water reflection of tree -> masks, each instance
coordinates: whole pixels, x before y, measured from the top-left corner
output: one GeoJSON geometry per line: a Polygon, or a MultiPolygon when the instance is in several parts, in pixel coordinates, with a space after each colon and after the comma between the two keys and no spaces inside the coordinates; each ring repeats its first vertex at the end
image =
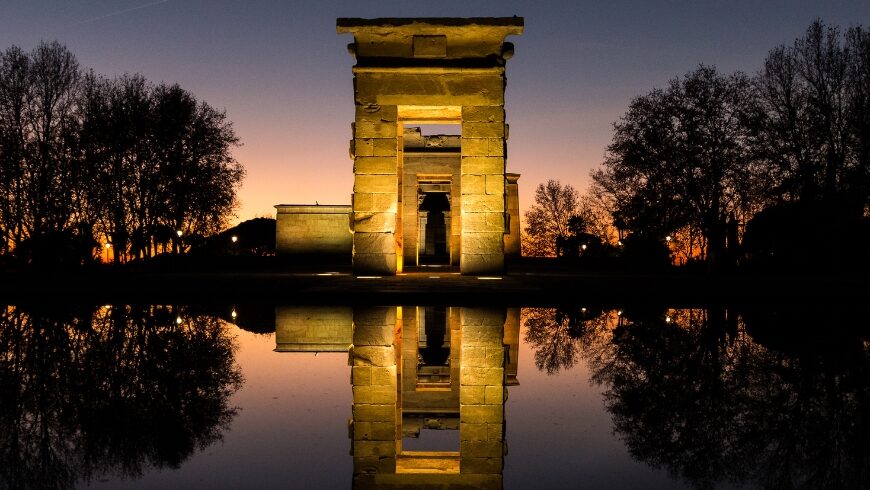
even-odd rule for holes
{"type": "Polygon", "coordinates": [[[615,312],[602,313],[601,310],[583,307],[575,308],[526,308],[522,310],[523,322],[526,328],[526,340],[535,350],[535,363],[538,369],[554,374],[563,369],[571,369],[579,359],[581,350],[587,350],[601,339],[601,334],[609,331],[607,326],[616,316],[615,312]]]}
{"type": "Polygon", "coordinates": [[[197,449],[202,449],[218,440],[237,411],[228,405],[229,397],[241,386],[241,374],[234,362],[234,345],[217,318],[188,315],[184,309],[148,306],[69,310],[65,311],[9,307],[0,311],[0,487],[21,488],[65,488],[102,474],[112,473],[124,477],[136,477],[149,467],[177,467],[197,449]]]}
{"type": "Polygon", "coordinates": [[[724,481],[778,488],[867,488],[870,477],[870,390],[866,381],[870,365],[869,344],[850,332],[849,325],[861,320],[830,311],[812,314],[804,309],[789,314],[755,311],[738,316],[722,308],[702,310],[631,310],[617,320],[612,316],[602,323],[601,317],[579,329],[581,337],[568,335],[568,321],[550,309],[527,315],[528,340],[538,350],[535,356],[552,362],[538,365],[549,372],[573,365],[579,357],[589,362],[594,382],[605,385],[605,405],[613,417],[614,431],[621,436],[634,457],[655,467],[663,467],[697,487],[706,489],[724,481]],[[748,333],[765,339],[765,346],[755,341],[748,333]]]}

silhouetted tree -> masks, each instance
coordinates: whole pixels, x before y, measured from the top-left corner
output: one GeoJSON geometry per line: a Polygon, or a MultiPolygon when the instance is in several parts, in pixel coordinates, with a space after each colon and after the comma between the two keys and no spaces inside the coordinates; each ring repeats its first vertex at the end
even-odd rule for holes
{"type": "Polygon", "coordinates": [[[826,308],[789,307],[785,309],[763,307],[739,314],[720,308],[704,310],[630,309],[603,328],[585,328],[575,342],[577,356],[589,362],[593,381],[605,386],[605,406],[613,417],[615,432],[624,440],[632,456],[655,467],[662,467],[698,488],[712,488],[722,483],[775,488],[864,488],[868,482],[870,458],[866,440],[870,431],[870,388],[866,377],[870,364],[870,352],[858,333],[863,319],[856,311],[826,308]]]}
{"type": "Polygon", "coordinates": [[[3,307],[0,313],[0,488],[74,488],[77,483],[110,473],[128,477],[140,476],[148,467],[176,468],[193,453],[218,441],[237,411],[229,405],[230,396],[241,387],[241,374],[234,362],[234,346],[223,325],[216,318],[189,314],[186,308],[155,306],[76,309],[3,307]]]}
{"type": "Polygon", "coordinates": [[[829,27],[818,19],[790,46],[782,45],[772,49],[755,81],[759,114],[753,121],[756,154],[763,159],[775,179],[771,197],[787,201],[799,199],[805,201],[849,197],[860,215],[868,203],[870,124],[867,109],[870,105],[870,34],[860,26],[849,29],[844,36],[838,27],[829,27]]]}
{"type": "Polygon", "coordinates": [[[16,254],[24,263],[54,263],[60,249],[70,249],[80,254],[64,262],[89,262],[100,249],[84,247],[98,240],[111,243],[116,260],[152,256],[172,243],[178,252],[197,239],[222,229],[236,204],[236,191],[245,172],[231,154],[239,141],[225,114],[200,101],[177,85],[152,85],[138,74],[106,79],[89,72],[82,75],[72,54],[58,42],[41,44],[29,54],[14,46],[0,54],[0,224],[0,253],[9,253],[20,248],[16,254]]]}
{"type": "Polygon", "coordinates": [[[582,307],[572,308],[525,308],[521,311],[523,324],[526,329],[526,341],[533,348],[536,367],[551,374],[572,368],[580,359],[582,350],[591,351],[590,345],[596,341],[606,337],[601,334],[609,335],[616,312],[604,313],[598,309],[582,307]]]}
{"type": "Polygon", "coordinates": [[[1,252],[7,253],[21,242],[26,236],[23,226],[24,208],[23,196],[26,155],[26,143],[28,136],[26,129],[26,108],[29,97],[29,86],[28,77],[30,57],[19,48],[14,45],[0,55],[0,185],[3,189],[0,193],[0,223],[2,235],[1,252]]]}
{"type": "Polygon", "coordinates": [[[750,102],[749,79],[741,73],[723,77],[712,67],[703,66],[679,79],[672,80],[666,89],[653,91],[632,101],[628,111],[614,126],[614,139],[608,147],[603,169],[593,173],[593,179],[610,197],[623,224],[632,233],[660,240],[682,228],[691,227],[705,237],[708,259],[715,264],[722,259],[726,250],[728,221],[741,220],[756,208],[756,173],[747,150],[744,120],[750,102]]]}
{"type": "Polygon", "coordinates": [[[158,178],[161,169],[153,166],[152,147],[150,135],[154,124],[150,89],[143,77],[126,75],[113,80],[103,79],[89,72],[84,78],[81,97],[82,130],[80,137],[83,164],[92,175],[92,184],[86,187],[86,208],[102,234],[114,247],[117,260],[126,260],[128,247],[138,252],[142,247],[141,241],[144,237],[140,230],[148,228],[141,222],[156,213],[148,192],[153,192],[151,182],[158,178]]]}
{"type": "Polygon", "coordinates": [[[555,180],[550,180],[545,184],[539,184],[535,193],[535,202],[525,214],[526,226],[524,230],[523,255],[544,256],[554,256],[556,252],[556,238],[569,236],[568,221],[579,213],[579,197],[577,191],[569,184],[564,185],[555,180]]]}
{"type": "Polygon", "coordinates": [[[62,44],[54,43],[42,43],[29,54],[14,46],[4,53],[0,77],[0,161],[5,193],[1,209],[5,250],[16,247],[27,240],[31,243],[30,251],[44,250],[45,244],[53,244],[65,237],[64,230],[75,231],[77,219],[75,204],[81,197],[79,190],[82,177],[72,150],[77,129],[77,121],[72,115],[75,103],[79,71],[75,58],[62,44]]]}
{"type": "Polygon", "coordinates": [[[197,101],[193,96],[176,85],[160,85],[153,90],[156,125],[155,132],[154,164],[161,169],[159,187],[163,192],[159,207],[165,210],[159,222],[182,232],[182,236],[207,235],[217,232],[226,224],[226,217],[236,205],[235,191],[245,172],[231,155],[231,149],[238,144],[238,140],[225,114],[197,101]]]}

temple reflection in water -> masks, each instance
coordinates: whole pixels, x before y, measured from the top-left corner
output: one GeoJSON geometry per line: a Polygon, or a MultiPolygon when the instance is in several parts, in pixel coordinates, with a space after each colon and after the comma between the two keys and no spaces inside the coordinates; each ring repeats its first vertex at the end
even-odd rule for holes
{"type": "Polygon", "coordinates": [[[506,386],[517,385],[517,356],[519,344],[519,310],[500,308],[428,307],[370,307],[366,308],[306,307],[280,307],[276,309],[276,350],[283,352],[349,352],[353,397],[353,404],[349,430],[354,465],[353,488],[399,488],[420,486],[502,488],[503,457],[506,453],[504,403],[507,396],[506,386]]]}

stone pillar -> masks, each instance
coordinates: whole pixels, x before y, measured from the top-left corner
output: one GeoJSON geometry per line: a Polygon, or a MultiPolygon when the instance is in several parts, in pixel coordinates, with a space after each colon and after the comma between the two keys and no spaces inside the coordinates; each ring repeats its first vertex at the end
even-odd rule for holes
{"type": "Polygon", "coordinates": [[[487,106],[462,106],[461,174],[461,207],[462,219],[461,242],[461,274],[502,274],[504,269],[505,197],[505,142],[506,136],[505,113],[502,105],[487,106]]]}
{"type": "Polygon", "coordinates": [[[419,256],[426,253],[426,227],[428,219],[428,211],[418,211],[418,240],[417,247],[418,251],[417,258],[417,265],[419,265],[419,256]]]}
{"type": "Polygon", "coordinates": [[[506,180],[506,200],[508,227],[504,236],[504,240],[505,256],[510,256],[519,257],[521,254],[521,232],[519,206],[518,191],[518,180],[521,174],[511,173],[505,174],[506,180]]]}
{"type": "Polygon", "coordinates": [[[443,212],[444,220],[445,224],[446,242],[447,249],[449,257],[449,263],[453,266],[454,260],[454,253],[452,235],[452,226],[451,213],[449,210],[443,212]]]}
{"type": "Polygon", "coordinates": [[[497,308],[462,308],[461,313],[460,424],[460,473],[497,475],[500,481],[503,466],[504,446],[505,350],[502,342],[504,334],[505,310],[497,308]]]}
{"type": "Polygon", "coordinates": [[[353,406],[350,427],[354,468],[354,485],[374,482],[375,475],[385,473],[395,473],[398,441],[402,440],[398,433],[398,428],[401,421],[397,397],[397,374],[395,336],[397,325],[396,307],[372,307],[368,308],[356,308],[353,313],[353,344],[350,351],[349,361],[352,366],[353,406]]]}
{"type": "Polygon", "coordinates": [[[401,138],[397,134],[397,107],[369,103],[363,104],[357,101],[351,153],[354,163],[353,229],[353,269],[356,274],[395,274],[397,270],[397,248],[401,246],[399,241],[398,217],[401,167],[398,149],[401,138]]]}

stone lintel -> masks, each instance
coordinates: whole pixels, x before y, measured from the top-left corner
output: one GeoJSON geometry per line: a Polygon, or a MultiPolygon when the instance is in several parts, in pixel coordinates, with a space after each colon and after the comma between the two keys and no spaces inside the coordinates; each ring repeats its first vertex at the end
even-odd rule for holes
{"type": "Polygon", "coordinates": [[[522,34],[524,23],[524,17],[471,17],[467,18],[451,17],[407,18],[338,18],[336,22],[338,33],[353,33],[365,30],[375,32],[379,30],[390,30],[402,27],[409,27],[415,32],[421,28],[429,26],[436,27],[450,27],[485,26],[500,27],[509,30],[508,34],[522,34]]]}
{"type": "Polygon", "coordinates": [[[456,66],[398,66],[394,67],[368,66],[354,66],[351,71],[355,74],[390,74],[413,75],[458,75],[462,76],[473,75],[496,75],[503,76],[506,71],[503,66],[484,67],[456,66]]]}
{"type": "Polygon", "coordinates": [[[337,19],[337,33],[354,35],[354,42],[348,49],[362,64],[370,60],[385,60],[396,59],[405,64],[411,59],[432,63],[445,60],[487,60],[492,63],[501,64],[513,54],[513,46],[504,42],[505,36],[522,34],[524,29],[524,19],[520,17],[500,18],[378,18],[374,19],[344,18],[337,19]]]}

